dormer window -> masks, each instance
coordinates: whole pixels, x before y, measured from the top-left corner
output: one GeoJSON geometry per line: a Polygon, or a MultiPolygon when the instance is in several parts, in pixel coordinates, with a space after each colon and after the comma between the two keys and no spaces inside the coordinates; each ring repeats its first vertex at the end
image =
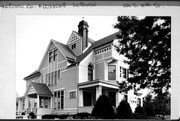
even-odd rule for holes
{"type": "Polygon", "coordinates": [[[72,44],[71,47],[72,49],[76,48],[76,44],[72,44]]]}

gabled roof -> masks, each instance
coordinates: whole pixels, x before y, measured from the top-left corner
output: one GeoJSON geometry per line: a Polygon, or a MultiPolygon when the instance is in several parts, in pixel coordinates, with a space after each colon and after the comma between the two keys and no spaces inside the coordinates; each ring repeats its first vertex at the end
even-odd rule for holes
{"type": "Polygon", "coordinates": [[[46,84],[34,82],[31,82],[31,84],[35,90],[38,95],[45,96],[53,96],[52,92],[51,91],[46,84]]]}
{"type": "Polygon", "coordinates": [[[94,44],[89,47],[85,52],[77,57],[76,63],[78,63],[82,61],[92,50],[98,47],[103,45],[114,41],[114,39],[116,39],[118,33],[119,35],[119,32],[117,32],[115,33],[110,35],[99,40],[94,42],[94,44]]]}
{"type": "Polygon", "coordinates": [[[54,40],[51,41],[55,44],[55,46],[61,51],[59,52],[63,52],[62,53],[65,57],[74,59],[75,61],[76,57],[75,54],[70,50],[68,46],[63,44],[63,43],[58,42],[54,40]]]}
{"type": "Polygon", "coordinates": [[[34,77],[40,76],[42,74],[37,70],[35,71],[29,75],[24,78],[24,80],[27,80],[34,77]]]}

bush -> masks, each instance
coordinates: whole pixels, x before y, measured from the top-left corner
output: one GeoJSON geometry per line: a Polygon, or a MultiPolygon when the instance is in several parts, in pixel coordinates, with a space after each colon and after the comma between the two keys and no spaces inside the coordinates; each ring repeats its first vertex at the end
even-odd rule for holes
{"type": "Polygon", "coordinates": [[[29,119],[35,119],[36,117],[34,113],[32,112],[30,112],[28,116],[29,119]]]}
{"type": "Polygon", "coordinates": [[[107,96],[103,95],[101,95],[96,102],[92,111],[92,116],[96,117],[94,118],[110,119],[114,119],[115,117],[115,115],[113,107],[111,105],[109,100],[107,96]]]}
{"type": "Polygon", "coordinates": [[[145,119],[146,118],[146,114],[143,107],[137,106],[134,113],[133,117],[137,119],[145,119]]]}
{"type": "Polygon", "coordinates": [[[128,102],[124,100],[122,100],[119,105],[117,109],[117,113],[116,117],[120,119],[132,119],[133,117],[132,111],[130,106],[128,102]]]}
{"type": "Polygon", "coordinates": [[[92,115],[92,114],[85,112],[81,112],[83,113],[78,113],[74,115],[73,114],[73,119],[95,119],[92,115]]]}
{"type": "Polygon", "coordinates": [[[25,112],[22,112],[21,115],[25,115],[25,112]]]}
{"type": "Polygon", "coordinates": [[[67,114],[59,115],[54,114],[50,114],[48,115],[44,115],[43,114],[42,119],[55,119],[56,118],[61,119],[65,119],[69,117],[71,115],[67,114]]]}
{"type": "Polygon", "coordinates": [[[145,103],[144,107],[147,119],[148,118],[150,118],[155,117],[155,113],[153,107],[150,103],[145,103]]]}

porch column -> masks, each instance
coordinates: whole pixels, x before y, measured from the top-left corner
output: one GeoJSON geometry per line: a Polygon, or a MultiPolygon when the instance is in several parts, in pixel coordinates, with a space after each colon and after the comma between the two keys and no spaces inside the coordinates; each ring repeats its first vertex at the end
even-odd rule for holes
{"type": "Polygon", "coordinates": [[[79,107],[83,107],[83,90],[81,89],[79,89],[79,107]]]}
{"type": "Polygon", "coordinates": [[[54,103],[53,97],[50,97],[50,105],[51,103],[50,108],[53,108],[53,101],[54,103]]]}
{"type": "Polygon", "coordinates": [[[29,108],[29,97],[27,96],[25,100],[25,107],[26,109],[29,108]]]}
{"type": "Polygon", "coordinates": [[[143,98],[141,96],[140,100],[141,98],[141,107],[143,107],[143,98]]]}
{"type": "Polygon", "coordinates": [[[40,98],[38,94],[37,96],[37,108],[41,107],[40,106],[40,98]]]}
{"type": "Polygon", "coordinates": [[[116,108],[119,104],[120,100],[120,94],[117,90],[116,95],[116,108]]]}
{"type": "Polygon", "coordinates": [[[96,101],[98,99],[101,94],[102,96],[102,86],[98,86],[97,88],[96,86],[96,101]]]}

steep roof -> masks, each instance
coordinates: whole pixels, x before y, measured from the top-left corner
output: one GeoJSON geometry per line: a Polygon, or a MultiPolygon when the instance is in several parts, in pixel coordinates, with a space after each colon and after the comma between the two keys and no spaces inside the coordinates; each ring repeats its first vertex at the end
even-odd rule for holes
{"type": "Polygon", "coordinates": [[[61,51],[64,56],[69,58],[76,59],[76,57],[74,53],[70,50],[68,46],[67,46],[62,43],[58,42],[54,40],[52,40],[56,47],[61,51]]]}
{"type": "Polygon", "coordinates": [[[85,52],[77,57],[76,62],[77,63],[81,62],[92,50],[98,47],[103,45],[114,41],[114,39],[116,39],[118,33],[119,35],[119,32],[117,32],[115,33],[110,35],[99,40],[94,42],[94,44],[89,47],[85,52]]]}
{"type": "Polygon", "coordinates": [[[34,82],[31,82],[31,84],[36,91],[38,95],[51,96],[53,95],[51,91],[46,84],[34,82]]]}
{"type": "Polygon", "coordinates": [[[35,71],[29,75],[25,77],[24,76],[24,80],[27,80],[34,77],[40,76],[42,74],[37,70],[35,71]]]}

